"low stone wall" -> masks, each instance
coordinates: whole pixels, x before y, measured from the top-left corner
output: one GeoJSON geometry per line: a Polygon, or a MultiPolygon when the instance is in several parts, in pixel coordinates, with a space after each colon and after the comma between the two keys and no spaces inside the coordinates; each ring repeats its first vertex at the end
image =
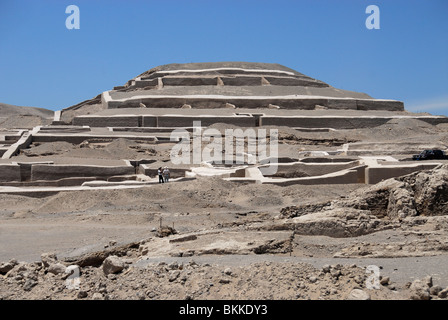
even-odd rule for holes
{"type": "Polygon", "coordinates": [[[279,179],[276,181],[274,181],[278,179],[274,179],[267,181],[263,181],[263,183],[268,184],[274,184],[284,186],[299,184],[304,185],[332,184],[349,184],[364,183],[362,180],[362,172],[364,171],[364,167],[362,165],[360,168],[356,168],[345,170],[335,173],[320,176],[304,178],[288,179],[279,179]]]}
{"type": "MultiPolygon", "coordinates": [[[[176,77],[170,76],[168,77],[163,77],[162,80],[164,86],[214,86],[218,84],[218,76],[212,77],[176,77]]],[[[282,77],[266,76],[265,78],[271,85],[286,86],[300,86],[323,87],[328,87],[328,85],[321,82],[293,77],[282,77]]],[[[230,86],[258,86],[262,85],[263,75],[245,75],[247,76],[239,75],[231,76],[221,75],[220,78],[222,81],[223,85],[230,86]]],[[[137,80],[133,86],[140,88],[146,87],[157,86],[158,82],[157,78],[150,80],[137,80]]]]}
{"type": "Polygon", "coordinates": [[[237,68],[228,68],[230,69],[222,68],[213,68],[211,69],[196,70],[192,70],[184,71],[180,70],[174,73],[165,71],[157,71],[150,74],[146,76],[142,76],[141,80],[154,79],[162,76],[164,81],[166,76],[167,77],[173,76],[173,74],[180,76],[198,76],[205,77],[208,75],[240,75],[265,76],[294,75],[294,73],[290,72],[271,70],[262,70],[258,71],[254,70],[248,70],[237,68]]]}
{"type": "Polygon", "coordinates": [[[422,117],[417,119],[428,123],[432,125],[436,125],[441,124],[448,123],[448,117],[422,117]]]}
{"type": "Polygon", "coordinates": [[[326,106],[328,103],[328,99],[322,98],[289,99],[287,98],[262,98],[252,99],[249,97],[245,98],[225,97],[220,98],[210,97],[170,97],[160,97],[153,95],[154,96],[149,96],[132,99],[132,98],[122,101],[117,101],[111,100],[107,102],[109,109],[120,108],[138,108],[142,102],[144,104],[149,108],[180,108],[183,104],[188,104],[195,108],[211,109],[216,108],[225,108],[227,103],[232,104],[240,108],[266,108],[270,105],[277,105],[285,109],[293,109],[314,110],[316,105],[322,105],[326,106]]]}
{"type": "Polygon", "coordinates": [[[16,134],[8,134],[4,136],[4,141],[11,141],[9,142],[14,143],[18,141],[21,137],[21,136],[24,131],[22,130],[16,134]]]}
{"type": "Polygon", "coordinates": [[[321,157],[309,157],[301,159],[300,158],[300,162],[307,163],[316,163],[314,164],[321,163],[347,163],[355,161],[359,161],[359,159],[355,158],[339,158],[321,157]]]}
{"type": "Polygon", "coordinates": [[[250,116],[158,116],[158,127],[192,127],[194,121],[201,121],[201,126],[209,126],[216,123],[223,123],[232,124],[237,126],[248,127],[255,127],[255,118],[250,116]]]}
{"type": "Polygon", "coordinates": [[[404,106],[403,102],[399,101],[387,100],[356,100],[357,106],[357,110],[381,110],[400,111],[404,111],[404,106]]]}
{"type": "Polygon", "coordinates": [[[95,134],[87,135],[72,134],[74,135],[67,134],[65,135],[60,134],[56,135],[50,135],[38,134],[33,137],[33,141],[42,143],[45,142],[56,142],[63,141],[68,142],[74,144],[79,144],[87,140],[93,140],[95,139],[100,140],[111,141],[115,139],[122,138],[133,140],[145,141],[152,142],[156,142],[157,140],[156,136],[120,135],[93,135],[95,134]]]}
{"type": "MultiPolygon", "coordinates": [[[[194,121],[201,121],[202,126],[209,126],[216,123],[226,123],[244,127],[256,127],[256,118],[250,115],[230,116],[198,116],[176,115],[170,115],[156,116],[152,115],[134,116],[126,116],[124,115],[111,117],[105,116],[85,116],[75,117],[73,121],[75,125],[86,125],[94,127],[165,127],[192,127],[194,121]]],[[[38,139],[44,139],[42,136],[38,139]]],[[[52,140],[48,137],[48,141],[52,140]]]]}
{"type": "Polygon", "coordinates": [[[239,76],[241,77],[235,76],[237,77],[221,77],[221,79],[224,85],[229,86],[258,86],[262,85],[262,77],[260,76],[239,76]]]}
{"type": "Polygon", "coordinates": [[[114,166],[104,166],[82,165],[56,165],[38,164],[31,167],[31,181],[48,180],[58,180],[68,178],[91,177],[98,177],[107,178],[120,175],[131,175],[135,174],[135,169],[132,165],[114,166]]]}
{"type": "Polygon", "coordinates": [[[52,181],[46,180],[35,181],[11,182],[5,182],[1,184],[5,186],[20,187],[66,187],[81,186],[83,183],[98,180],[98,177],[76,177],[74,178],[65,178],[57,180],[50,180],[52,181]]]}
{"type": "Polygon", "coordinates": [[[320,87],[328,87],[328,85],[324,83],[316,81],[291,77],[273,77],[265,76],[265,78],[271,85],[286,86],[299,86],[320,87]]]}
{"type": "Polygon", "coordinates": [[[44,133],[49,133],[53,134],[62,133],[81,133],[90,132],[91,130],[89,126],[67,126],[69,125],[63,126],[59,126],[54,125],[46,127],[41,127],[39,132],[44,133]]]}
{"type": "Polygon", "coordinates": [[[194,108],[225,108],[227,103],[232,104],[239,108],[266,108],[270,105],[276,105],[284,109],[314,110],[317,105],[332,109],[339,109],[362,110],[369,108],[373,110],[400,111],[404,111],[404,105],[401,101],[349,99],[318,97],[264,97],[224,96],[220,97],[212,96],[160,96],[154,95],[138,96],[122,100],[115,100],[109,99],[104,101],[106,108],[112,109],[119,108],[139,108],[142,102],[147,108],[179,108],[185,104],[189,104],[194,108]]]}
{"type": "Polygon", "coordinates": [[[260,119],[262,125],[267,126],[285,126],[294,127],[315,128],[324,127],[338,129],[348,129],[367,128],[380,126],[388,122],[392,118],[368,117],[319,117],[289,117],[267,116],[262,116],[260,119]]]}
{"type": "Polygon", "coordinates": [[[20,162],[16,163],[20,166],[20,173],[21,177],[19,181],[25,182],[31,180],[31,169],[33,165],[42,164],[47,165],[51,165],[55,162],[51,161],[45,161],[41,162],[20,162]]]}
{"type": "Polygon", "coordinates": [[[349,143],[346,152],[346,156],[354,156],[381,155],[394,155],[398,154],[405,155],[410,155],[419,154],[422,150],[429,149],[445,149],[445,146],[435,143],[411,142],[398,142],[394,143],[384,142],[357,142],[353,143],[349,143]]]}
{"type": "Polygon", "coordinates": [[[73,119],[73,125],[78,126],[101,127],[137,127],[141,126],[142,122],[142,117],[137,115],[128,115],[106,116],[92,116],[85,115],[81,116],[78,116],[73,119]]]}
{"type": "Polygon", "coordinates": [[[275,177],[294,178],[294,174],[298,174],[302,173],[304,175],[301,177],[311,177],[324,175],[343,170],[352,168],[359,165],[359,161],[352,161],[354,162],[342,163],[324,163],[314,164],[302,163],[302,162],[290,164],[291,165],[279,164],[278,167],[277,172],[271,176],[275,177]]]}
{"type": "Polygon", "coordinates": [[[196,77],[164,77],[162,80],[164,86],[216,86],[218,81],[217,77],[200,77],[202,78],[196,77]]]}
{"type": "Polygon", "coordinates": [[[142,117],[142,127],[158,127],[158,117],[156,116],[149,115],[145,115],[143,116],[142,117]]]}
{"type": "MultiPolygon", "coordinates": [[[[114,132],[133,133],[147,133],[145,134],[151,133],[155,134],[160,133],[170,133],[174,130],[180,128],[178,127],[175,128],[171,127],[159,127],[161,128],[155,127],[134,127],[128,128],[120,127],[118,128],[112,128],[110,129],[114,132]]],[[[182,129],[189,132],[193,132],[195,128],[191,127],[183,127],[182,129]]]]}
{"type": "MultiPolygon", "coordinates": [[[[340,117],[332,116],[308,117],[304,116],[300,117],[283,116],[285,117],[277,116],[261,116],[260,119],[261,125],[283,126],[307,128],[318,128],[347,129],[370,128],[382,125],[393,119],[398,119],[395,117],[368,117],[364,116],[354,117],[340,117]]],[[[434,125],[444,123],[448,123],[448,117],[441,117],[435,116],[433,117],[408,117],[406,118],[420,120],[434,125]]],[[[332,108],[336,110],[336,107],[332,108]]]]}
{"type": "Polygon", "coordinates": [[[158,85],[158,79],[156,78],[157,79],[147,80],[139,80],[135,81],[135,83],[131,86],[137,88],[142,88],[149,87],[156,88],[158,85]]]}
{"type": "Polygon", "coordinates": [[[425,164],[420,164],[401,166],[397,165],[395,166],[387,165],[389,166],[368,167],[366,170],[366,184],[375,184],[387,179],[393,178],[413,173],[414,172],[424,170],[428,170],[432,169],[436,167],[441,164],[433,163],[427,163],[425,164]]]}
{"type": "Polygon", "coordinates": [[[16,141],[10,140],[3,140],[1,141],[0,142],[0,146],[6,146],[6,149],[9,145],[10,146],[15,143],[16,143],[16,141]]]}
{"type": "Polygon", "coordinates": [[[21,181],[20,165],[16,164],[0,164],[0,182],[21,181]]]}

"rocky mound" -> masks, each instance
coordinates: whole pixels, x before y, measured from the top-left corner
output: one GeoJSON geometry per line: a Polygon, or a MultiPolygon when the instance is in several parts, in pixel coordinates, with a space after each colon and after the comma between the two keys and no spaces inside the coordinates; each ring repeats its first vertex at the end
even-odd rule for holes
{"type": "Polygon", "coordinates": [[[248,300],[274,299],[301,300],[330,300],[413,299],[418,300],[447,299],[448,289],[433,284],[431,277],[416,280],[403,286],[396,286],[389,277],[372,278],[367,269],[353,265],[326,265],[320,270],[308,264],[298,263],[274,263],[268,262],[232,267],[224,267],[219,265],[199,264],[192,260],[187,263],[161,263],[141,265],[135,262],[135,250],[129,248],[120,256],[111,254],[103,256],[98,266],[80,266],[58,259],[55,254],[43,254],[41,260],[33,263],[19,263],[15,259],[0,265],[0,272],[4,278],[0,283],[1,299],[49,299],[53,300],[72,299],[107,300],[142,300],[151,299],[162,300],[166,299],[177,300],[241,299],[248,300]]]}
{"type": "Polygon", "coordinates": [[[357,237],[390,229],[398,230],[409,240],[377,244],[363,243],[350,246],[335,254],[335,257],[396,257],[436,255],[446,253],[448,249],[448,237],[446,236],[448,228],[448,165],[443,165],[432,170],[418,172],[394,179],[387,180],[363,190],[356,190],[347,197],[323,203],[286,207],[281,210],[276,227],[270,226],[270,228],[294,230],[294,234],[305,235],[321,235],[338,238],[351,237],[357,237]]]}
{"type": "Polygon", "coordinates": [[[376,216],[380,218],[386,217],[392,220],[396,220],[401,221],[408,217],[443,216],[448,215],[448,165],[442,165],[432,170],[416,172],[412,174],[397,178],[387,180],[374,186],[365,193],[361,194],[355,192],[348,200],[338,202],[343,206],[352,207],[356,209],[369,211],[376,216]]]}
{"type": "Polygon", "coordinates": [[[448,165],[443,165],[433,170],[417,172],[409,175],[384,181],[365,190],[355,191],[346,198],[323,203],[300,206],[285,207],[281,210],[280,219],[286,219],[285,223],[290,224],[296,233],[302,234],[325,235],[335,237],[350,237],[363,235],[391,228],[399,227],[401,223],[411,223],[424,217],[441,216],[443,220],[448,214],[448,165]]]}

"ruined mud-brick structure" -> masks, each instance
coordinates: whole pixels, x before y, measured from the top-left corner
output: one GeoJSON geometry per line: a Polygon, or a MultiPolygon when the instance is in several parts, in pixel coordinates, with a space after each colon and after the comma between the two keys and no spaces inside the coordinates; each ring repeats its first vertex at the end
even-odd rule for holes
{"type": "MultiPolygon", "coordinates": [[[[191,119],[199,117],[207,125],[220,122],[246,126],[274,125],[301,126],[325,126],[322,120],[329,122],[327,126],[343,127],[347,126],[335,116],[331,118],[321,117],[317,120],[312,120],[312,113],[307,117],[294,111],[327,110],[375,111],[404,112],[404,104],[399,101],[374,99],[366,94],[338,89],[286,67],[276,64],[234,62],[236,63],[207,63],[173,64],[157,67],[145,72],[123,85],[105,92],[93,99],[63,110],[58,121],[75,125],[135,127],[166,127],[191,126],[191,119]],[[146,108],[151,110],[140,110],[146,108]]],[[[366,119],[362,121],[358,115],[357,121],[361,121],[360,125],[375,125],[374,121],[366,119]]]]}
{"type": "MultiPolygon", "coordinates": [[[[0,184],[11,186],[97,186],[127,183],[127,186],[148,183],[142,176],[150,178],[157,166],[169,163],[169,159],[155,158],[156,151],[148,149],[148,145],[169,145],[171,132],[176,129],[192,130],[194,121],[200,121],[203,128],[216,124],[246,128],[267,127],[285,127],[305,132],[320,132],[324,134],[332,131],[379,127],[395,119],[417,119],[431,125],[436,125],[448,122],[448,117],[416,114],[407,112],[402,101],[371,98],[368,94],[339,89],[279,64],[235,62],[172,64],[155,67],[120,85],[93,98],[56,112],[51,125],[5,133],[0,142],[0,184]],[[81,152],[74,153],[77,157],[64,157],[63,152],[49,151],[26,156],[26,150],[52,143],[62,142],[92,149],[100,149],[120,138],[135,141],[129,150],[141,152],[141,156],[129,158],[124,157],[108,158],[83,157],[81,152]]],[[[288,162],[280,167],[283,176],[263,176],[255,167],[221,168],[218,174],[210,163],[210,171],[198,170],[188,176],[191,166],[170,166],[179,179],[202,174],[218,175],[234,181],[239,181],[283,184],[350,183],[372,183],[378,180],[379,171],[382,178],[417,170],[419,166],[412,164],[405,168],[378,168],[356,157],[338,161],[328,160],[325,166],[321,160],[317,174],[313,163],[307,163],[280,152],[279,161],[288,162]],[[291,176],[288,170],[299,167],[307,176],[291,176]]],[[[346,144],[326,155],[359,156],[382,148],[377,145],[353,146],[346,144]]],[[[422,146],[416,142],[413,149],[407,145],[407,152],[418,152],[422,146]]],[[[383,157],[389,154],[379,152],[383,157]]]]}

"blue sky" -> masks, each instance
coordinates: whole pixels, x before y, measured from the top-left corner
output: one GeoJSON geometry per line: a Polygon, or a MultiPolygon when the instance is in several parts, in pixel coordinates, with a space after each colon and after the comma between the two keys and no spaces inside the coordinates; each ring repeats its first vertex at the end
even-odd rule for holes
{"type": "Polygon", "coordinates": [[[339,88],[367,93],[376,98],[402,100],[409,111],[448,115],[448,0],[240,0],[236,1],[200,0],[117,1],[93,0],[0,0],[0,102],[24,106],[34,106],[58,110],[91,98],[118,85],[157,65],[172,63],[227,61],[242,61],[279,63],[339,88]],[[72,3],[80,8],[80,30],[68,30],[64,24],[68,15],[64,11],[72,3]],[[370,30],[365,27],[366,9],[370,5],[377,5],[380,10],[380,30],[370,30]]]}

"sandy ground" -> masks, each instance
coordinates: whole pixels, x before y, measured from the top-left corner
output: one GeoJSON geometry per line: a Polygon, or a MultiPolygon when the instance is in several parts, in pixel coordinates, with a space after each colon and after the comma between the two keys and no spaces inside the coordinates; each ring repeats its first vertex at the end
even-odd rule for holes
{"type": "Polygon", "coordinates": [[[282,206],[296,204],[296,198],[307,198],[307,202],[331,198],[358,187],[349,185],[336,188],[323,186],[318,190],[311,190],[307,187],[272,187],[268,198],[257,195],[257,187],[253,185],[241,185],[234,189],[231,183],[216,179],[211,181],[205,180],[149,186],[144,188],[125,190],[103,190],[72,192],[63,192],[43,199],[1,194],[0,198],[4,208],[0,213],[1,218],[0,233],[1,242],[9,244],[0,249],[0,262],[15,258],[30,262],[40,258],[41,252],[67,250],[97,244],[99,248],[111,240],[123,243],[144,239],[151,235],[151,230],[158,227],[162,218],[163,224],[173,225],[181,232],[190,232],[215,227],[219,224],[238,222],[245,213],[275,215],[282,206]]]}
{"type": "MultiPolygon", "coordinates": [[[[59,289],[63,287],[65,278],[50,274],[45,268],[37,269],[43,252],[54,252],[65,265],[74,264],[82,265],[79,258],[97,252],[102,252],[125,246],[113,253],[129,260],[129,271],[125,275],[117,274],[113,280],[102,273],[101,266],[82,266],[82,291],[88,290],[87,297],[93,298],[94,292],[101,292],[103,298],[116,299],[346,299],[353,289],[360,288],[369,294],[371,299],[408,299],[413,295],[409,288],[411,282],[430,276],[434,284],[445,289],[448,285],[448,275],[442,265],[448,265],[448,255],[442,252],[427,256],[423,253],[408,257],[335,257],[345,249],[368,244],[380,246],[400,242],[411,242],[429,238],[419,227],[390,229],[356,237],[343,238],[294,234],[289,230],[267,231],[258,226],[275,221],[281,207],[300,204],[298,199],[306,199],[306,205],[332,200],[366,187],[357,185],[320,186],[311,188],[304,186],[280,187],[273,186],[261,197],[256,185],[233,185],[218,179],[205,179],[181,183],[157,185],[131,190],[64,192],[45,198],[33,198],[5,194],[0,196],[5,209],[1,210],[0,239],[1,244],[0,261],[15,259],[24,263],[26,270],[42,274],[32,290],[17,289],[13,275],[20,271],[12,269],[1,284],[3,299],[79,299],[79,290],[59,289]],[[368,265],[378,266],[381,276],[390,279],[387,285],[376,289],[365,289],[368,265]],[[343,269],[347,276],[327,279],[321,270],[327,265],[343,269]],[[162,238],[155,235],[161,224],[175,228],[177,234],[162,238]],[[234,271],[230,283],[222,279],[225,268],[230,268],[234,271]],[[277,240],[280,246],[267,247],[265,252],[253,251],[255,247],[260,248],[277,240]],[[101,280],[106,283],[107,290],[94,289],[94,283],[101,280]],[[272,291],[272,286],[282,286],[284,280],[289,290],[272,291]],[[149,279],[157,274],[161,277],[156,288],[149,279]],[[197,235],[197,241],[181,240],[187,235],[197,235]],[[180,271],[175,280],[170,280],[174,269],[180,271]],[[314,272],[319,281],[304,276],[314,272]],[[244,289],[238,284],[252,282],[244,289]],[[138,243],[137,247],[129,248],[128,243],[138,243]],[[270,279],[267,283],[261,279],[270,274],[270,279]],[[185,252],[180,257],[177,251],[180,247],[185,252]],[[177,237],[180,244],[168,242],[177,237]],[[263,284],[260,290],[250,289],[259,285],[263,284]],[[49,287],[54,288],[54,293],[48,293],[49,287]],[[286,248],[285,244],[292,236],[292,240],[286,248]],[[334,291],[327,286],[333,283],[334,291]],[[181,269],[172,265],[184,265],[181,269]]],[[[26,281],[20,282],[24,289],[26,281]]]]}

